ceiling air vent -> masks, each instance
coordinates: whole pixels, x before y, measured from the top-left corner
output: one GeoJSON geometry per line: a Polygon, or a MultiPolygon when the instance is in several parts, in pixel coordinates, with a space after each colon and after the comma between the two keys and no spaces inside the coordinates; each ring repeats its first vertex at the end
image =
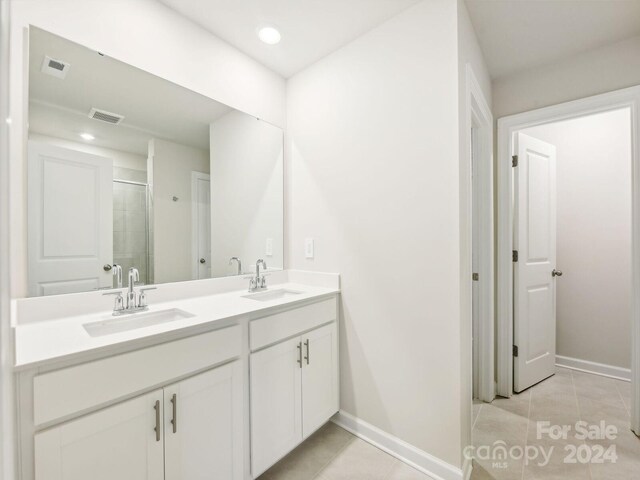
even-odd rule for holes
{"type": "Polygon", "coordinates": [[[124,117],[125,116],[114,113],[101,110],[94,108],[93,107],[89,113],[89,118],[90,118],[111,124],[117,125],[123,121],[124,117]]]}
{"type": "Polygon", "coordinates": [[[54,59],[48,56],[45,56],[41,67],[41,71],[46,74],[59,78],[64,79],[66,76],[71,65],[68,63],[60,60],[54,59]]]}

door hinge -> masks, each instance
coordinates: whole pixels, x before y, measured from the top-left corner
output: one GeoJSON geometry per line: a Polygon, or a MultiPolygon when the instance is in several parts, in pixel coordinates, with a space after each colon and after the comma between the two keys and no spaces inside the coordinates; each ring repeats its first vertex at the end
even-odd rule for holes
{"type": "Polygon", "coordinates": [[[517,345],[513,345],[513,355],[514,357],[518,357],[518,347],[517,345]]]}
{"type": "Polygon", "coordinates": [[[479,274],[477,273],[473,273],[472,276],[472,280],[475,281],[479,281],[479,274]]]}
{"type": "Polygon", "coordinates": [[[512,158],[512,167],[517,167],[518,165],[518,155],[513,155],[512,158]]]}
{"type": "Polygon", "coordinates": [[[513,250],[512,253],[512,261],[514,262],[518,262],[519,255],[517,250],[513,250]]]}

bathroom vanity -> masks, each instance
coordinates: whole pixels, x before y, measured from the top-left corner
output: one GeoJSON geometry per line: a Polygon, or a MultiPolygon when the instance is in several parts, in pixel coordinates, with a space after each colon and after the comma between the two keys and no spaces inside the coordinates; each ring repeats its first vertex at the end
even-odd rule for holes
{"type": "Polygon", "coordinates": [[[28,32],[28,121],[24,125],[25,236],[17,283],[12,285],[20,480],[193,480],[197,479],[240,480],[255,479],[338,412],[338,275],[284,270],[283,129],[92,49],[30,25],[28,32]]]}
{"type": "Polygon", "coordinates": [[[23,317],[15,329],[19,412],[21,479],[31,480],[141,479],[255,479],[331,418],[339,409],[338,332],[338,275],[285,271],[272,275],[268,290],[251,294],[245,289],[234,290],[247,279],[214,279],[191,282],[193,296],[180,297],[188,284],[168,284],[149,294],[150,311],[117,317],[104,308],[106,298],[95,292],[14,301],[14,314],[23,317]],[[92,299],[101,305],[88,308],[92,299]]]}

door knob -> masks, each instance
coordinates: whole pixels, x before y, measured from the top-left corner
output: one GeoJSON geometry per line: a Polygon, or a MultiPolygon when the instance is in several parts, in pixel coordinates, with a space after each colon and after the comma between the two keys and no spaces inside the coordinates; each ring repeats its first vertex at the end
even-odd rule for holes
{"type": "Polygon", "coordinates": [[[206,263],[206,260],[204,258],[200,258],[199,262],[202,264],[206,263]]]}
{"type": "Polygon", "coordinates": [[[103,270],[108,272],[108,271],[112,270],[112,265],[110,264],[106,264],[103,266],[103,270]]]}
{"type": "Polygon", "coordinates": [[[559,270],[554,269],[552,272],[552,277],[559,277],[563,275],[563,272],[559,270]]]}

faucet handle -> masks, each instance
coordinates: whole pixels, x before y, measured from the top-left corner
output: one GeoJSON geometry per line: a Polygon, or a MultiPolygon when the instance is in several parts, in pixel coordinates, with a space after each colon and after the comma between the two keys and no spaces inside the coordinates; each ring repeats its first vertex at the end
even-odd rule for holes
{"type": "Polygon", "coordinates": [[[116,296],[114,303],[114,312],[119,312],[123,310],[124,310],[124,300],[122,292],[118,290],[118,291],[103,293],[103,296],[114,295],[116,296]]]}
{"type": "Polygon", "coordinates": [[[150,290],[154,290],[158,288],[154,286],[155,287],[149,287],[141,288],[139,289],[138,302],[138,307],[145,307],[147,306],[146,299],[146,294],[143,292],[150,290]]]}

